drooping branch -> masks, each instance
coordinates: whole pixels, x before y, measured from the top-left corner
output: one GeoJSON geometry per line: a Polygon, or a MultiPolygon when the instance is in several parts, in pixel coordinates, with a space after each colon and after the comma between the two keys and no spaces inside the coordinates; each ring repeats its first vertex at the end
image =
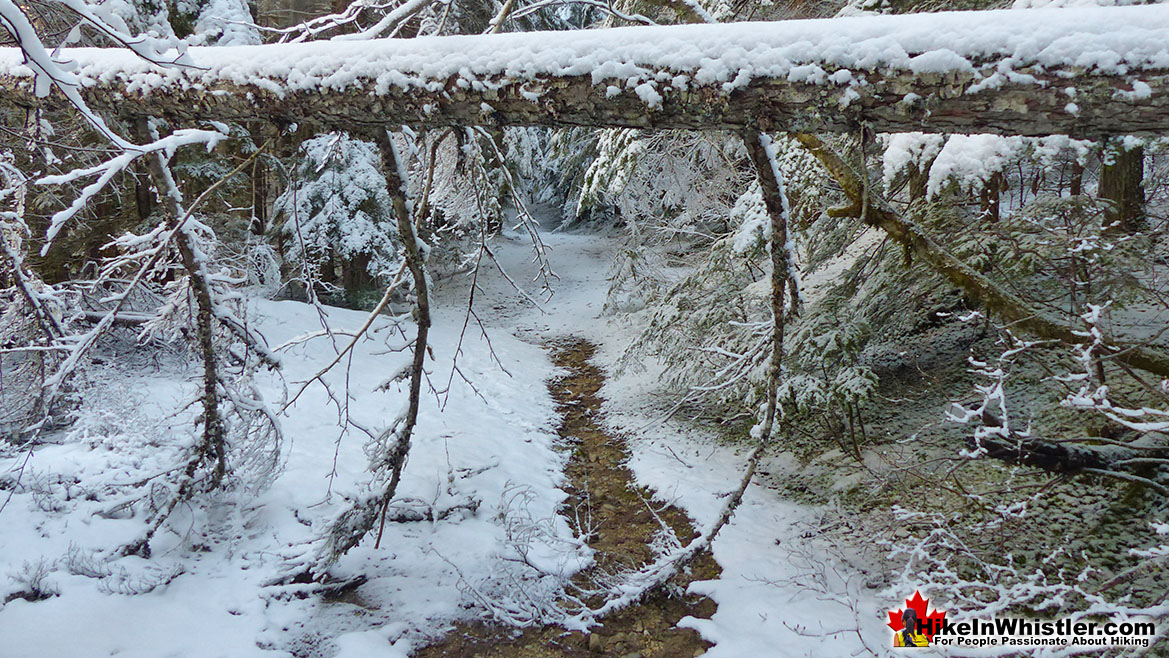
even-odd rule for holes
{"type": "MultiPolygon", "coordinates": [[[[431,323],[428,282],[424,259],[407,197],[408,177],[389,132],[381,129],[374,136],[382,156],[384,173],[390,193],[407,266],[413,280],[416,301],[415,316],[417,331],[413,347],[413,359],[411,364],[408,406],[402,425],[397,431],[396,441],[385,458],[392,474],[381,501],[381,513],[384,517],[385,511],[396,492],[409,449],[413,430],[417,422],[428,337],[431,323]]],[[[381,534],[380,529],[376,543],[380,544],[381,534]]]]}
{"type": "Polygon", "coordinates": [[[429,287],[423,252],[424,246],[418,237],[407,191],[408,179],[401,159],[388,131],[378,130],[368,136],[378,147],[382,158],[383,170],[394,211],[406,267],[411,274],[416,300],[413,314],[417,329],[412,360],[409,367],[409,391],[406,412],[398,418],[367,447],[371,460],[369,468],[373,478],[368,490],[337,517],[319,550],[318,556],[309,567],[308,575],[319,578],[326,577],[328,567],[367,536],[375,525],[379,526],[375,547],[380,545],[388,508],[396,493],[411,445],[411,439],[418,417],[429,331],[431,325],[429,287]]]}
{"type": "MultiPolygon", "coordinates": [[[[3,235],[0,235],[0,252],[8,261],[12,281],[27,305],[33,312],[33,316],[41,331],[43,338],[48,344],[66,337],[66,333],[59,320],[46,306],[44,301],[34,288],[36,280],[35,273],[26,270],[22,253],[10,245],[3,235]]],[[[0,231],[9,228],[0,222],[0,231]]]]}
{"type": "MultiPolygon", "coordinates": [[[[1071,326],[1050,319],[1021,298],[974,269],[933,240],[916,222],[898,212],[876,191],[869,189],[866,198],[866,187],[860,175],[830,146],[814,135],[794,134],[795,139],[818,159],[851,202],[850,210],[859,216],[863,207],[867,213],[866,222],[881,229],[971,298],[977,300],[989,311],[1018,329],[1047,340],[1057,340],[1070,345],[1083,344],[1091,338],[1076,332],[1071,326]]],[[[1134,344],[1114,346],[1107,356],[1130,366],[1169,378],[1169,354],[1148,346],[1134,344]]]]}
{"type": "MultiPolygon", "coordinates": [[[[176,123],[267,119],[283,122],[313,122],[336,128],[536,125],[678,129],[849,132],[861,121],[877,132],[978,132],[1021,135],[1163,134],[1169,131],[1169,68],[1158,64],[1169,60],[1169,6],[1146,6],[1078,9],[938,13],[923,22],[919,16],[877,16],[785,22],[638,27],[545,34],[521,33],[349,43],[325,42],[189,50],[190,68],[162,68],[115,49],[68,49],[62,52],[76,62],[73,90],[93,109],[117,115],[157,115],[176,123]],[[995,38],[955,38],[986,33],[995,38]]],[[[33,75],[19,49],[0,49],[0,104],[34,105],[33,75]]]]}
{"type": "Polygon", "coordinates": [[[743,132],[743,140],[760,184],[763,198],[770,219],[771,231],[769,246],[772,269],[770,302],[773,319],[772,340],[772,350],[768,375],[767,406],[762,424],[761,449],[774,429],[777,410],[777,391],[782,367],[785,321],[784,299],[793,264],[788,232],[790,210],[781,175],[777,167],[771,137],[751,129],[743,132]]]}
{"type": "Polygon", "coordinates": [[[782,362],[784,354],[785,298],[792,267],[788,228],[790,213],[788,200],[777,164],[771,138],[758,130],[749,128],[743,131],[743,141],[757,175],[770,221],[769,247],[772,266],[770,304],[773,320],[764,417],[751,431],[757,442],[749,457],[737,487],[727,497],[717,518],[707,530],[684,547],[662,557],[641,570],[632,586],[624,587],[621,595],[610,600],[598,609],[589,611],[584,615],[591,622],[634,603],[649,592],[669,581],[675,573],[709,548],[719,533],[730,521],[742,501],[774,432],[778,413],[778,388],[782,373],[782,362]]]}
{"type": "MultiPolygon", "coordinates": [[[[175,241],[195,299],[197,310],[195,320],[199,354],[203,363],[202,415],[203,437],[195,457],[188,466],[187,481],[191,480],[198,465],[212,456],[214,461],[214,487],[222,480],[226,473],[226,429],[220,406],[218,360],[214,344],[215,311],[210,283],[185,221],[188,215],[182,207],[175,183],[164,154],[156,152],[147,156],[147,168],[151,181],[157,192],[168,224],[176,224],[175,241]]],[[[136,123],[136,130],[140,139],[149,137],[148,119],[142,116],[136,123]]]]}

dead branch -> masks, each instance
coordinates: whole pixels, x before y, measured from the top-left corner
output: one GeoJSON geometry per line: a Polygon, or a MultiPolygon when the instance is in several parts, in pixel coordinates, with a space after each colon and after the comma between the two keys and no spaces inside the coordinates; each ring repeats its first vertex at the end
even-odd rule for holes
{"type": "Polygon", "coordinates": [[[428,278],[417,234],[407,198],[408,179],[389,132],[385,130],[375,131],[374,137],[382,156],[384,172],[391,195],[394,211],[405,256],[406,264],[411,273],[416,299],[416,318],[417,332],[413,347],[413,359],[411,369],[408,408],[402,425],[397,431],[397,436],[389,454],[385,455],[386,464],[391,470],[391,478],[381,498],[381,509],[382,521],[375,546],[379,546],[387,507],[395,494],[410,445],[411,436],[417,420],[422,379],[425,375],[423,367],[428,345],[427,341],[431,322],[428,278]]]}
{"type": "MultiPolygon", "coordinates": [[[[186,219],[189,215],[180,204],[176,186],[164,153],[156,152],[147,156],[147,168],[168,223],[176,224],[175,241],[197,305],[197,314],[195,318],[198,347],[203,364],[202,424],[203,436],[200,451],[207,450],[213,452],[215,465],[213,486],[217,486],[226,474],[226,429],[220,409],[218,387],[218,361],[214,344],[214,319],[216,315],[211,288],[203,262],[186,227],[186,219]]],[[[149,138],[148,118],[142,117],[135,124],[141,140],[149,138]]]]}

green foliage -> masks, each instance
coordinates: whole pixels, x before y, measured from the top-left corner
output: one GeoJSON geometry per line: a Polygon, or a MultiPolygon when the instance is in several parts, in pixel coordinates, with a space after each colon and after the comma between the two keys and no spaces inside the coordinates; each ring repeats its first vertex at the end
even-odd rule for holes
{"type": "Polygon", "coordinates": [[[874,397],[879,381],[872,369],[860,362],[861,351],[868,338],[867,328],[863,324],[828,322],[822,315],[801,324],[791,341],[788,361],[792,364],[782,379],[778,392],[785,425],[807,433],[813,428],[837,441],[841,448],[859,461],[861,457],[861,446],[867,435],[862,414],[863,406],[874,397]]]}
{"type": "Polygon", "coordinates": [[[601,204],[604,199],[621,195],[624,191],[638,164],[641,156],[645,153],[645,144],[639,137],[640,131],[632,129],[608,129],[600,132],[597,138],[597,156],[590,164],[584,173],[576,209],[577,214],[587,214],[601,204]]]}
{"type": "Polygon", "coordinates": [[[654,298],[647,326],[625,354],[625,364],[638,362],[647,355],[656,356],[667,368],[662,382],[674,393],[685,393],[696,387],[705,387],[704,397],[709,404],[744,408],[755,394],[754,386],[761,383],[767,356],[765,319],[768,315],[765,277],[752,258],[736,252],[729,236],[710,245],[704,259],[694,272],[667,286],[654,298]]]}
{"type": "Polygon", "coordinates": [[[1014,286],[1029,297],[1040,299],[1071,316],[1079,316],[1086,303],[1100,305],[1110,301],[1118,308],[1142,298],[1139,279],[1142,272],[1148,274],[1151,264],[1147,256],[1151,246],[1148,236],[1125,234],[1105,219],[1104,206],[1088,197],[1063,197],[1043,196],[993,225],[968,233],[969,238],[960,240],[956,246],[971,265],[1014,286]]]}
{"type": "Polygon", "coordinates": [[[389,277],[400,263],[397,246],[397,230],[386,180],[380,169],[380,155],[374,145],[340,133],[330,133],[305,142],[290,186],[276,201],[274,210],[285,218],[283,233],[286,242],[285,257],[305,270],[307,280],[318,280],[328,287],[340,281],[348,295],[358,293],[376,277],[389,277]]]}

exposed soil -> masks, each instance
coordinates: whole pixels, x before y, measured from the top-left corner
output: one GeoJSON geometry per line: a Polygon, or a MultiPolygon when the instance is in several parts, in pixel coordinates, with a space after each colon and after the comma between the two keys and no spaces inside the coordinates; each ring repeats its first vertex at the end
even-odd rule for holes
{"type": "MultiPolygon", "coordinates": [[[[573,451],[566,469],[569,518],[592,529],[588,542],[595,551],[596,564],[576,577],[583,586],[607,574],[643,565],[655,557],[651,544],[665,522],[685,544],[695,533],[688,517],[680,510],[653,500],[651,491],[633,485],[633,475],[625,465],[628,453],[625,441],[602,428],[600,414],[603,373],[590,362],[596,348],[587,341],[573,339],[552,345],[554,362],[569,374],[548,384],[564,419],[558,433],[573,451]]],[[[709,598],[683,594],[690,581],[716,578],[721,570],[708,553],[694,561],[687,572],[675,577],[672,586],[653,593],[643,601],[609,617],[589,635],[553,627],[519,630],[482,623],[460,624],[441,641],[416,653],[420,658],[467,658],[471,657],[520,658],[611,656],[622,658],[689,658],[702,655],[710,645],[694,631],[675,627],[684,616],[710,617],[717,607],[709,598]]]]}

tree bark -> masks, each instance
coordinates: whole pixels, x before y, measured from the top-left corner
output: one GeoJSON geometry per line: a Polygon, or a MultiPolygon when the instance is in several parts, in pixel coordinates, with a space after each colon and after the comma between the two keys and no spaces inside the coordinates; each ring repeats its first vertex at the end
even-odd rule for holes
{"type": "Polygon", "coordinates": [[[262,237],[267,233],[269,220],[268,214],[269,178],[268,168],[263,159],[257,158],[252,167],[251,175],[252,191],[251,195],[252,201],[252,219],[248,227],[253,235],[262,237]]]}
{"type": "MultiPolygon", "coordinates": [[[[186,229],[180,225],[174,236],[183,266],[189,277],[190,287],[196,303],[196,315],[195,319],[198,348],[203,365],[202,423],[203,427],[203,440],[199,450],[207,452],[199,457],[214,457],[214,477],[212,486],[218,486],[226,474],[226,430],[220,410],[218,387],[218,363],[214,346],[214,309],[209,282],[186,229]]],[[[146,166],[169,225],[182,220],[185,214],[178,200],[173,194],[164,153],[158,152],[146,156],[146,166]]],[[[139,139],[149,139],[148,118],[140,117],[136,122],[136,131],[139,139]]]]}
{"type": "Polygon", "coordinates": [[[771,139],[757,130],[750,129],[743,131],[743,141],[760,183],[763,199],[770,219],[771,235],[769,242],[772,270],[770,304],[773,316],[772,349],[768,375],[767,405],[763,425],[764,431],[769,436],[773,429],[777,410],[777,398],[776,393],[782,369],[785,321],[784,299],[791,266],[788,249],[788,229],[789,209],[779,172],[775,170],[770,151],[771,139]]]}
{"type": "Polygon", "coordinates": [[[980,209],[981,219],[993,223],[998,222],[1000,218],[1000,197],[1003,181],[1003,177],[1001,172],[997,172],[991,176],[990,180],[986,181],[980,193],[980,209]]]}
{"type": "Polygon", "coordinates": [[[1143,185],[1144,169],[1144,149],[1140,146],[1127,150],[1122,143],[1114,141],[1107,146],[1102,158],[1102,164],[1098,192],[1099,198],[1110,201],[1105,210],[1105,218],[1111,222],[1118,222],[1123,230],[1130,233],[1142,228],[1145,211],[1145,193],[1143,185]]]}
{"type": "Polygon", "coordinates": [[[1055,473],[1075,473],[1085,468],[1108,469],[1114,462],[1133,457],[1136,451],[1113,451],[1109,455],[1082,445],[1066,443],[1056,443],[1033,438],[1021,438],[1016,440],[983,438],[977,442],[972,438],[968,439],[968,444],[972,449],[980,447],[986,451],[986,456],[1010,463],[1028,466],[1055,473]]]}
{"type": "Polygon", "coordinates": [[[138,218],[140,222],[145,222],[154,210],[154,200],[148,183],[141,178],[150,179],[149,172],[140,172],[134,171],[134,187],[136,207],[138,218]]]}
{"type": "MultiPolygon", "coordinates": [[[[859,123],[876,132],[988,133],[1031,136],[1063,134],[1079,137],[1169,134],[1169,67],[1126,60],[1124,74],[1073,64],[1079,51],[1069,51],[1066,64],[1021,59],[1010,42],[996,51],[982,52],[941,42],[922,45],[913,15],[846,19],[847,30],[871,21],[892,44],[904,35],[905,48],[959,48],[964,65],[944,72],[918,71],[897,47],[849,69],[813,49],[799,57],[790,52],[803,21],[775,23],[775,37],[760,36],[753,48],[742,48],[749,35],[732,25],[697,25],[627,28],[635,42],[616,48],[614,30],[585,30],[542,42],[511,35],[427,38],[425,48],[404,39],[369,42],[359,51],[330,42],[239,47],[226,54],[209,47],[193,51],[197,67],[160,69],[115,49],[65,49],[62,56],[76,59],[81,94],[93,110],[125,117],[153,115],[181,124],[267,120],[284,124],[309,122],[344,129],[406,125],[415,128],[454,126],[567,126],[789,132],[852,132],[859,123]],[[645,40],[693,48],[681,59],[668,48],[638,48],[645,40]],[[737,52],[721,75],[708,65],[729,48],[737,52]],[[1121,93],[1139,77],[1142,93],[1121,93]],[[438,57],[450,57],[452,70],[434,64],[438,57]],[[1070,105],[1068,92],[1074,83],[1075,103],[1070,105]],[[313,62],[311,70],[296,65],[297,61],[313,62]],[[998,72],[1004,64],[1012,69],[1008,77],[998,72]]],[[[39,101],[17,48],[0,49],[0,104],[34,107],[39,101]]],[[[992,12],[963,12],[963,26],[1003,20],[992,12]]],[[[1164,10],[1124,8],[1130,14],[1141,11],[1159,20],[1164,10]]],[[[1059,29],[1079,29],[1068,18],[1059,29]]],[[[1134,24],[1130,17],[1115,29],[1134,24]]],[[[938,15],[948,26],[956,20],[938,15]]]]}
{"type": "Polygon", "coordinates": [[[1084,166],[1077,161],[1072,163],[1071,170],[1071,178],[1069,192],[1072,196],[1080,196],[1083,192],[1083,184],[1084,166]]]}
{"type": "Polygon", "coordinates": [[[342,284],[351,304],[354,300],[356,295],[371,285],[373,281],[367,269],[371,259],[370,254],[362,253],[347,259],[341,259],[342,284]]]}
{"type": "MultiPolygon", "coordinates": [[[[397,434],[397,440],[384,459],[391,472],[391,476],[380,502],[383,518],[389,503],[395,494],[409,450],[413,430],[416,424],[419,410],[421,385],[424,377],[424,364],[431,321],[427,274],[407,196],[407,182],[404,169],[388,131],[380,130],[374,133],[373,137],[381,153],[384,172],[389,189],[407,267],[410,271],[416,297],[415,319],[417,331],[413,347],[413,358],[411,366],[408,408],[402,425],[397,434]]],[[[380,546],[381,534],[380,529],[376,543],[380,546]]]]}

